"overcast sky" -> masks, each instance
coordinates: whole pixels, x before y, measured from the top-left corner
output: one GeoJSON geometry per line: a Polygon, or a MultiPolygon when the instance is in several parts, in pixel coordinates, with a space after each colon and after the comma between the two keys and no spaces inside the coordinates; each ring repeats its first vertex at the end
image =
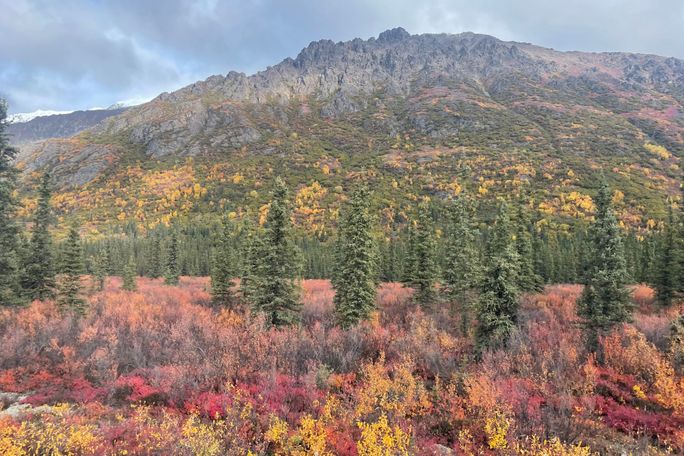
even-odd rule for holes
{"type": "Polygon", "coordinates": [[[70,110],[109,105],[118,101],[150,98],[161,92],[173,90],[213,74],[224,74],[231,70],[253,73],[296,54],[311,41],[325,38],[337,41],[376,36],[384,30],[399,26],[412,33],[471,31],[490,34],[502,39],[529,42],[562,50],[645,52],[684,58],[684,0],[435,0],[431,1],[409,0],[103,0],[0,0],[0,96],[8,98],[11,113],[32,111],[37,109],[70,110]]]}

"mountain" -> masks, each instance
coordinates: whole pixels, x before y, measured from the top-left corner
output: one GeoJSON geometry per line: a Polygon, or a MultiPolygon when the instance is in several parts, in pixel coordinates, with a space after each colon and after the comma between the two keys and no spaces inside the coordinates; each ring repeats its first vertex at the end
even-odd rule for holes
{"type": "Polygon", "coordinates": [[[17,145],[53,138],[68,137],[74,135],[94,126],[109,117],[122,113],[126,109],[118,106],[114,108],[69,112],[47,111],[38,111],[31,113],[17,114],[9,117],[8,133],[12,144],[17,145]]]}
{"type": "Polygon", "coordinates": [[[8,116],[8,123],[21,123],[28,122],[38,117],[52,116],[54,115],[69,114],[74,111],[66,111],[44,110],[40,109],[32,112],[22,113],[13,114],[8,116]]]}
{"type": "Polygon", "coordinates": [[[653,225],[648,219],[662,215],[665,197],[678,192],[679,161],[684,152],[684,60],[642,54],[561,52],[526,43],[508,42],[476,33],[411,35],[400,28],[381,33],[377,38],[336,43],[328,40],[313,42],[298,55],[250,76],[236,72],[214,76],[115,115],[72,137],[29,144],[21,148],[19,160],[27,175],[48,168],[58,177],[63,192],[58,202],[64,213],[74,212],[96,228],[112,217],[148,226],[182,215],[259,207],[264,201],[273,175],[282,174],[296,190],[295,201],[303,227],[317,231],[333,222],[342,195],[341,190],[359,179],[370,183],[377,193],[387,225],[402,220],[412,201],[422,194],[442,199],[464,191],[474,198],[486,199],[518,192],[524,186],[545,223],[560,226],[592,215],[591,197],[602,174],[620,192],[616,195],[624,222],[645,229],[653,225]]]}

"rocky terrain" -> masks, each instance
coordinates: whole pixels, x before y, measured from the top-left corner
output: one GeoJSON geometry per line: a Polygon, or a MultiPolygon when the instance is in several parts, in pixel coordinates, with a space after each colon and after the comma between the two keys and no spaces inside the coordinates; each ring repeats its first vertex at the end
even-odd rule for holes
{"type": "Polygon", "coordinates": [[[591,191],[598,168],[612,170],[611,180],[619,181],[628,201],[653,200],[675,191],[679,157],[684,153],[684,60],[642,54],[561,52],[524,43],[505,42],[490,36],[468,33],[411,35],[402,29],[392,29],[368,40],[359,39],[338,43],[327,40],[313,42],[297,56],[250,76],[235,72],[212,77],[107,118],[94,127],[69,138],[47,140],[22,146],[19,161],[28,172],[51,168],[65,191],[102,189],[135,164],[145,173],[168,169],[192,157],[192,166],[202,184],[224,195],[231,182],[213,182],[208,168],[223,163],[222,172],[249,176],[241,191],[243,195],[258,187],[285,158],[288,166],[282,170],[296,186],[321,178],[309,168],[334,170],[326,185],[341,185],[360,169],[376,169],[375,178],[380,189],[411,175],[404,194],[425,192],[441,195],[465,167],[469,172],[456,183],[459,187],[489,188],[493,195],[505,190],[506,182],[519,177],[539,188],[551,205],[563,193],[591,191]],[[512,177],[511,167],[529,167],[512,177]]]}

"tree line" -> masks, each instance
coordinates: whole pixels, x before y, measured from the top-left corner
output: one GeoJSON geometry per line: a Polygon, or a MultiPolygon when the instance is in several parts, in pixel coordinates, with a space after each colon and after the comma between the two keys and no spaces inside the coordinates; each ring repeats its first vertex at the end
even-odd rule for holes
{"type": "Polygon", "coordinates": [[[428,311],[442,305],[460,314],[465,329],[475,320],[475,338],[480,349],[503,346],[516,326],[521,293],[540,291],[546,282],[578,282],[585,285],[577,310],[586,328],[588,344],[596,346],[599,335],[630,319],[632,310],[627,285],[640,280],[654,285],[660,305],[668,306],[683,289],[682,224],[673,203],[660,233],[644,241],[624,232],[613,209],[611,190],[604,183],[597,194],[595,220],[566,236],[537,230],[526,200],[497,201],[492,219],[481,220],[472,200],[462,196],[437,205],[428,199],[420,201],[401,232],[388,235],[379,229],[369,189],[361,186],[352,191],[341,213],[336,238],[329,243],[317,242],[297,235],[292,224],[288,190],[284,182],[277,178],[264,224],[247,217],[237,220],[226,218],[216,227],[161,227],[142,236],[130,227],[121,235],[97,241],[82,242],[77,225],[69,226],[67,238],[56,247],[50,233],[56,222],[50,203],[52,182],[48,172],[42,176],[38,190],[38,202],[27,234],[16,218],[17,171],[13,164],[16,153],[4,134],[6,106],[0,104],[0,303],[6,307],[37,300],[55,299],[61,310],[82,313],[87,311],[81,288],[81,274],[90,273],[101,290],[108,276],[122,275],[125,290],[135,290],[137,276],[162,277],[169,286],[177,284],[181,275],[211,275],[212,306],[239,310],[247,307],[265,315],[267,322],[277,326],[297,323],[300,309],[299,281],[306,276],[330,277],[335,291],[334,303],[340,326],[349,327],[371,316],[376,306],[376,288],[381,281],[398,280],[415,290],[414,301],[428,311]]]}

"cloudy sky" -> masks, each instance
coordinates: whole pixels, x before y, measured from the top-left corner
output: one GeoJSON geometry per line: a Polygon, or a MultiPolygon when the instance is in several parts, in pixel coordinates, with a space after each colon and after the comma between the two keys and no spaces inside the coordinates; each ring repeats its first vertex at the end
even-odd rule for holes
{"type": "Polygon", "coordinates": [[[253,73],[297,53],[310,42],[319,39],[348,40],[355,37],[368,38],[390,28],[401,26],[411,33],[476,31],[493,35],[506,40],[524,41],[564,50],[647,52],[684,58],[684,0],[678,0],[343,0],[0,0],[0,96],[8,99],[12,113],[41,109],[70,110],[109,105],[118,101],[148,99],[161,92],[173,90],[213,74],[224,74],[231,70],[253,73]]]}

